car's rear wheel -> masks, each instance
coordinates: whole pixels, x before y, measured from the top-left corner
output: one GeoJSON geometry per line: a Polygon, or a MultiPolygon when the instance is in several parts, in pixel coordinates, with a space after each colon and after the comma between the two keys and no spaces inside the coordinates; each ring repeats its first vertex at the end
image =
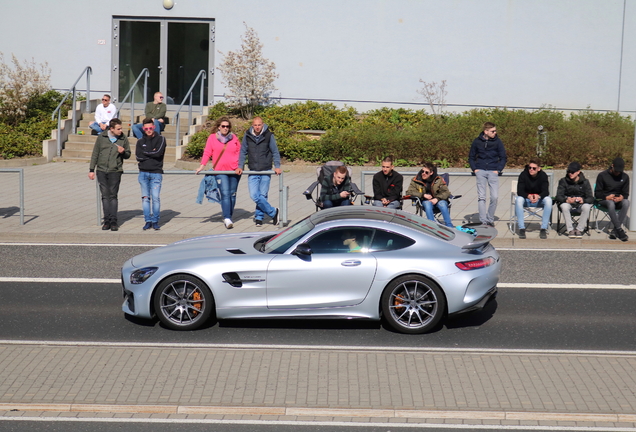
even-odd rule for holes
{"type": "Polygon", "coordinates": [[[426,277],[415,275],[407,275],[392,281],[384,290],[381,301],[383,315],[389,326],[402,333],[417,334],[424,333],[433,329],[440,321],[445,311],[446,301],[442,291],[436,284],[426,277]]]}
{"type": "Polygon", "coordinates": [[[190,275],[174,275],[161,282],[157,288],[154,298],[154,309],[160,321],[167,327],[178,330],[193,330],[204,324],[210,317],[215,307],[212,294],[208,287],[199,279],[190,275]]]}

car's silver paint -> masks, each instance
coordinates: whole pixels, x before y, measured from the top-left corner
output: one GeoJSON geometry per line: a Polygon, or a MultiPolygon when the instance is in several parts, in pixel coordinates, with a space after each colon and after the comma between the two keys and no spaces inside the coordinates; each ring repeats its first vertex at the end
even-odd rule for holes
{"type": "MultiPolygon", "coordinates": [[[[478,303],[498,281],[501,267],[498,254],[492,246],[472,251],[460,248],[473,240],[474,236],[458,231],[452,232],[454,239],[442,240],[404,225],[390,222],[391,213],[400,213],[402,218],[412,218],[411,213],[384,211],[379,219],[359,219],[354,216],[369,214],[358,210],[354,214],[342,219],[334,218],[323,212],[316,213],[319,226],[301,238],[283,254],[263,254],[253,247],[257,241],[274,233],[234,234],[196,238],[155,249],[135,257],[124,264],[122,271],[125,290],[135,297],[135,312],[128,309],[126,301],[122,307],[125,313],[146,318],[152,317],[151,303],[152,293],[160,281],[173,274],[190,274],[203,280],[214,294],[217,318],[278,317],[346,317],[380,319],[379,303],[384,289],[390,281],[402,275],[417,274],[428,277],[441,287],[447,300],[448,313],[455,313],[478,303]],[[347,226],[360,226],[387,230],[412,238],[416,243],[406,249],[352,254],[316,254],[306,257],[291,254],[295,247],[322,231],[347,226]],[[486,268],[461,272],[454,263],[487,257],[495,257],[496,264],[486,268]],[[139,267],[156,266],[159,270],[141,285],[130,284],[130,273],[139,267]],[[242,287],[233,287],[221,275],[228,272],[235,272],[243,280],[242,287]],[[244,254],[234,254],[230,250],[240,250],[244,254]]],[[[440,227],[439,232],[446,235],[445,227],[440,227]]]]}

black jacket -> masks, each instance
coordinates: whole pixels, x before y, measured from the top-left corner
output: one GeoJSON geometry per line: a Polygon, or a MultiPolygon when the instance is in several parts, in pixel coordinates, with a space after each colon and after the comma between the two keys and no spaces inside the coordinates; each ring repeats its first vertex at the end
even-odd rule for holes
{"type": "Polygon", "coordinates": [[[478,170],[497,171],[501,174],[506,165],[507,157],[503,143],[496,135],[494,139],[488,139],[483,132],[472,143],[469,154],[469,163],[473,173],[476,169],[478,170]]]}
{"type": "Polygon", "coordinates": [[[605,200],[608,195],[615,194],[621,194],[626,200],[629,196],[629,184],[630,180],[628,175],[624,172],[617,176],[613,176],[608,169],[598,174],[595,189],[595,198],[601,200],[605,200]]]}
{"type": "Polygon", "coordinates": [[[166,142],[164,137],[155,132],[153,136],[149,137],[145,135],[136,142],[136,158],[138,162],[138,167],[140,171],[154,173],[163,173],[163,162],[166,145],[166,142]]]}
{"type": "Polygon", "coordinates": [[[594,201],[594,197],[590,183],[585,177],[583,173],[581,172],[578,177],[578,181],[572,181],[566,173],[565,177],[560,179],[557,187],[556,200],[559,204],[565,202],[568,197],[579,197],[583,198],[583,203],[592,204],[594,201]]]}
{"type": "Polygon", "coordinates": [[[374,200],[380,200],[384,198],[388,199],[390,201],[394,201],[399,200],[402,194],[403,186],[403,176],[394,170],[393,169],[390,176],[385,176],[383,172],[381,171],[375,174],[373,178],[373,183],[374,200]]]}
{"type": "Polygon", "coordinates": [[[527,199],[529,194],[539,194],[541,199],[542,199],[550,195],[549,188],[549,180],[547,174],[542,170],[534,177],[531,176],[529,172],[528,166],[526,166],[523,172],[520,173],[517,186],[517,195],[527,199]]]}

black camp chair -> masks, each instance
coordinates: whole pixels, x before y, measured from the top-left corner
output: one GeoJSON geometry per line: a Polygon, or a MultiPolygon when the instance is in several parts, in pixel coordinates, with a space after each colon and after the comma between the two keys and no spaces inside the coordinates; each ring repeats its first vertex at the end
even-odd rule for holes
{"type": "MultiPolygon", "coordinates": [[[[416,206],[416,214],[426,218],[423,208],[422,200],[420,198],[411,196],[406,194],[402,199],[410,199],[412,202],[412,206],[416,206]]],[[[444,223],[439,210],[437,207],[433,207],[435,217],[438,223],[443,225],[444,223]]],[[[451,195],[448,200],[448,208],[450,213],[453,201],[462,197],[462,195],[451,195]]],[[[450,186],[450,178],[449,173],[436,174],[443,179],[447,186],[450,186]]]]}
{"type": "MultiPolygon", "coordinates": [[[[303,193],[307,200],[311,200],[315,203],[316,211],[323,209],[323,204],[320,200],[321,187],[321,183],[324,178],[331,178],[333,175],[337,167],[341,166],[345,166],[345,164],[339,161],[329,161],[324,166],[316,168],[317,180],[310,185],[303,193]]],[[[357,196],[364,194],[355,183],[351,182],[351,189],[350,202],[353,204],[357,196]]],[[[352,172],[351,168],[347,167],[348,175],[351,179],[352,172]]]]}

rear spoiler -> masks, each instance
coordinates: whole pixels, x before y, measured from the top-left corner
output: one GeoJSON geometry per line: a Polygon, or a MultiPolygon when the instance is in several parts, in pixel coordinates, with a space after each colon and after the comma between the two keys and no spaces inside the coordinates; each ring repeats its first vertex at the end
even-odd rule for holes
{"type": "Polygon", "coordinates": [[[472,241],[462,246],[462,249],[466,249],[471,250],[478,249],[486,246],[497,236],[498,232],[494,227],[487,226],[480,223],[470,223],[461,226],[467,230],[474,230],[474,237],[472,241]]]}

